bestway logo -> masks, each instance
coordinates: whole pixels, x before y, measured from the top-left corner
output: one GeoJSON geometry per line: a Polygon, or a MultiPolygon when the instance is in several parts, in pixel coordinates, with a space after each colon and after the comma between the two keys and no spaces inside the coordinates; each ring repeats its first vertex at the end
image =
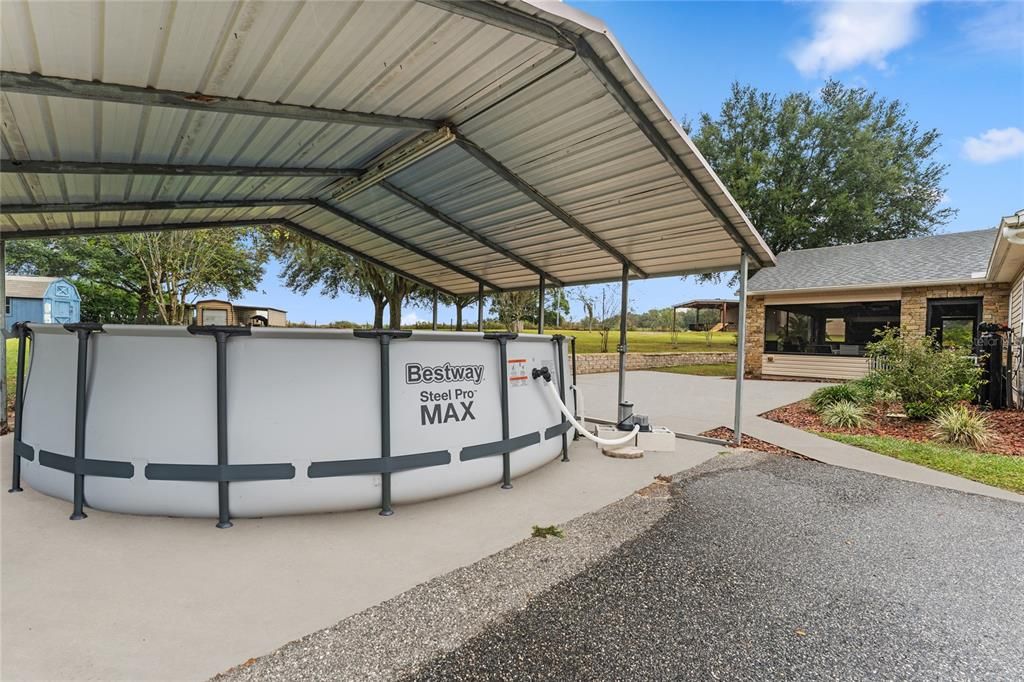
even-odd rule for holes
{"type": "Polygon", "coordinates": [[[406,384],[471,382],[478,385],[481,381],[484,369],[484,365],[452,365],[448,363],[438,366],[424,366],[418,363],[406,363],[406,384]]]}

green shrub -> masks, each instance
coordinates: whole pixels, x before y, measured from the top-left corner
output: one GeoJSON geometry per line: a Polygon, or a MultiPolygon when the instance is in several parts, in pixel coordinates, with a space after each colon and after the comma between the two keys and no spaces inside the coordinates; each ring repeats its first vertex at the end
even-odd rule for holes
{"type": "Polygon", "coordinates": [[[878,368],[872,372],[871,381],[879,392],[886,392],[897,395],[907,415],[915,420],[934,417],[941,409],[974,398],[981,381],[981,371],[963,351],[940,348],[931,336],[918,337],[890,328],[880,333],[880,339],[867,345],[867,354],[876,361],[878,368]]]}
{"type": "Polygon", "coordinates": [[[832,404],[842,401],[858,404],[864,403],[865,394],[861,387],[852,382],[848,383],[826,386],[814,391],[809,398],[812,409],[819,413],[832,404]]]}
{"type": "Polygon", "coordinates": [[[933,419],[934,429],[934,434],[938,439],[951,444],[965,446],[975,449],[980,449],[984,447],[991,441],[988,418],[972,410],[961,404],[942,408],[933,419]]]}
{"type": "Polygon", "coordinates": [[[541,538],[551,537],[564,538],[564,531],[559,527],[555,525],[544,527],[534,525],[532,528],[532,537],[541,538]]]}
{"type": "Polygon", "coordinates": [[[864,407],[851,401],[841,400],[825,406],[821,412],[822,421],[826,426],[834,428],[857,428],[868,425],[870,421],[866,415],[864,407]]]}

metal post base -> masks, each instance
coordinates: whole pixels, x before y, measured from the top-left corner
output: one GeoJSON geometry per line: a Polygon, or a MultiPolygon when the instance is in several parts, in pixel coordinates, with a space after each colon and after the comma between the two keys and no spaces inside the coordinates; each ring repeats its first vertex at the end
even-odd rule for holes
{"type": "Polygon", "coordinates": [[[8,492],[11,493],[21,492],[24,490],[20,486],[16,486],[9,489],[8,492]]]}
{"type": "Polygon", "coordinates": [[[501,489],[512,489],[513,485],[510,483],[504,483],[501,485],[501,489]]]}
{"type": "Polygon", "coordinates": [[[87,514],[83,512],[77,512],[70,515],[69,519],[73,521],[80,520],[88,518],[87,514]]]}
{"type": "Polygon", "coordinates": [[[221,521],[216,524],[217,528],[221,529],[225,529],[233,527],[233,523],[230,521],[221,521]]]}
{"type": "Polygon", "coordinates": [[[379,512],[379,516],[387,517],[390,516],[394,515],[394,513],[393,509],[383,509],[379,512]]]}

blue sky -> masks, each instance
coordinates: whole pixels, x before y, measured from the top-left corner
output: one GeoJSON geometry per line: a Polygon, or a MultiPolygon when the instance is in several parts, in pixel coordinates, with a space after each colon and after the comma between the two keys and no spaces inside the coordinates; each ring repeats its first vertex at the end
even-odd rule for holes
{"type": "MultiPolygon", "coordinates": [[[[960,213],[942,232],[992,227],[1000,218],[1024,207],[1024,2],[879,2],[571,2],[577,7],[605,21],[676,118],[696,119],[701,111],[716,112],[734,80],[779,93],[817,90],[828,76],[902,100],[922,128],[938,128],[943,134],[939,160],[949,164],[946,201],[960,213]]],[[[245,297],[247,302],[260,302],[288,309],[290,319],[321,323],[343,319],[362,322],[372,319],[370,302],[346,297],[331,300],[316,293],[295,295],[279,284],[277,263],[270,264],[260,290],[245,297]]],[[[694,298],[732,295],[727,285],[700,285],[691,279],[668,278],[631,284],[632,308],[641,311],[694,298]]],[[[405,318],[429,319],[430,311],[410,309],[405,318]]],[[[442,310],[442,321],[454,318],[452,310],[442,310]]],[[[573,306],[573,317],[582,315],[578,305],[573,306]]]]}

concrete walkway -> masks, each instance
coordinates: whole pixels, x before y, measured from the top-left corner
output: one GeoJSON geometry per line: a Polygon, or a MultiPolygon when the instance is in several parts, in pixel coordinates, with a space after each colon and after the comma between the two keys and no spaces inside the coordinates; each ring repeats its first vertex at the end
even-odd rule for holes
{"type": "MultiPolygon", "coordinates": [[[[780,446],[821,462],[898,479],[1024,503],[1024,497],[1018,494],[834,441],[756,416],[774,408],[804,399],[823,383],[746,380],[744,385],[743,432],[756,438],[780,446]]],[[[651,415],[651,423],[666,426],[674,431],[695,434],[721,426],[732,426],[735,389],[735,382],[727,379],[656,372],[639,371],[627,373],[627,399],[632,400],[638,413],[651,415]]],[[[579,384],[584,392],[587,410],[594,417],[614,419],[617,387],[615,373],[579,376],[579,384]]]]}
{"type": "Polygon", "coordinates": [[[2,552],[1,679],[203,679],[338,621],[440,575],[475,562],[527,537],[532,525],[559,524],[613,502],[650,483],[655,475],[688,469],[714,456],[721,449],[712,445],[679,442],[676,454],[651,453],[639,460],[609,459],[588,444],[575,444],[569,464],[556,461],[514,482],[513,491],[495,487],[398,509],[393,517],[383,518],[373,511],[307,516],[238,520],[232,530],[216,530],[213,520],[129,516],[90,511],[87,521],[69,522],[70,504],[31,491],[8,495],[12,439],[0,439],[3,485],[0,495],[0,548],[2,552]]]}

